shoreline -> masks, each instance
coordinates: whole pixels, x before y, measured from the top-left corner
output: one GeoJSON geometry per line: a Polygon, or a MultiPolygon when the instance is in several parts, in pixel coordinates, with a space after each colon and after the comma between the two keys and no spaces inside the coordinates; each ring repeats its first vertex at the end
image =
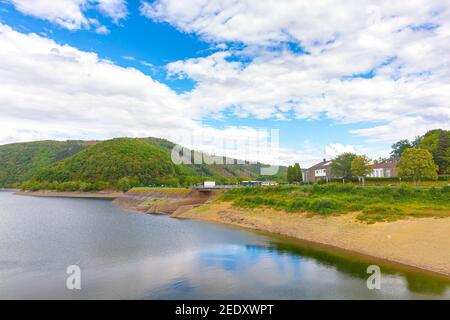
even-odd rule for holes
{"type": "Polygon", "coordinates": [[[432,218],[412,219],[370,225],[356,221],[353,214],[329,217],[307,217],[303,214],[292,214],[270,209],[241,209],[233,208],[230,203],[223,202],[206,205],[207,209],[199,207],[172,213],[170,216],[174,218],[191,219],[224,224],[281,236],[304,242],[310,243],[317,246],[358,255],[441,276],[450,279],[450,250],[448,250],[450,243],[450,218],[436,219],[432,218]]]}
{"type": "Polygon", "coordinates": [[[228,227],[251,232],[265,236],[267,236],[289,242],[291,244],[301,246],[306,246],[310,248],[323,251],[329,254],[345,258],[363,260],[373,263],[378,263],[381,265],[385,265],[390,268],[400,269],[398,271],[405,271],[423,274],[424,275],[438,278],[446,281],[450,281],[450,274],[440,272],[429,269],[384,258],[378,256],[347,249],[333,245],[312,241],[279,233],[275,233],[267,230],[257,229],[235,224],[204,219],[192,218],[168,215],[169,218],[184,220],[201,221],[201,222],[227,226],[228,227]]]}
{"type": "Polygon", "coordinates": [[[124,195],[122,192],[114,192],[110,191],[106,192],[67,192],[45,191],[24,191],[16,190],[15,195],[24,196],[42,197],[65,198],[95,199],[114,200],[124,195]]]}
{"type": "Polygon", "coordinates": [[[90,193],[74,192],[55,192],[47,191],[27,192],[19,191],[14,194],[25,196],[73,198],[107,199],[114,200],[113,203],[125,209],[148,214],[163,214],[173,218],[197,220],[206,222],[222,224],[268,234],[290,238],[294,241],[304,242],[331,251],[344,252],[350,255],[357,255],[385,262],[407,268],[436,275],[450,279],[450,224],[450,218],[413,218],[391,222],[368,224],[357,221],[354,214],[348,214],[324,217],[318,216],[309,217],[305,214],[292,213],[271,209],[260,208],[256,209],[246,209],[233,207],[230,202],[218,202],[214,200],[217,194],[212,194],[208,197],[199,199],[197,194],[190,192],[183,195],[174,195],[163,190],[148,192],[99,192],[90,193]],[[165,203],[153,204],[145,204],[149,199],[153,201],[163,199],[165,203]]]}

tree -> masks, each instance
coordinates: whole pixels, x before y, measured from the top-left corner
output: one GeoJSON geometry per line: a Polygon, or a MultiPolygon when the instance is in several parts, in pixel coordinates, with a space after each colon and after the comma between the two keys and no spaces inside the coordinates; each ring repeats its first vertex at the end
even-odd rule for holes
{"type": "Polygon", "coordinates": [[[303,181],[303,177],[301,168],[299,164],[300,163],[295,163],[294,167],[293,168],[294,181],[298,183],[301,183],[303,181]]]}
{"type": "Polygon", "coordinates": [[[435,129],[427,132],[423,137],[420,144],[420,148],[428,150],[432,155],[435,162],[438,166],[440,174],[450,173],[450,131],[439,129],[435,129]]]}
{"type": "Polygon", "coordinates": [[[439,134],[438,141],[436,149],[433,154],[433,158],[435,162],[438,166],[439,173],[444,174],[450,172],[450,141],[449,134],[445,131],[441,131],[439,134]]]}
{"type": "Polygon", "coordinates": [[[405,150],[409,148],[413,148],[413,145],[406,139],[405,139],[397,142],[392,145],[392,149],[391,154],[390,152],[392,158],[399,159],[405,150]]]}
{"type": "Polygon", "coordinates": [[[352,153],[347,152],[340,155],[333,160],[331,164],[331,172],[333,176],[346,179],[351,179],[352,175],[352,162],[356,155],[352,153]]]}
{"type": "Polygon", "coordinates": [[[420,136],[416,136],[415,139],[410,142],[410,143],[413,149],[414,148],[419,148],[420,145],[422,141],[422,138],[424,137],[420,136]]]}
{"type": "Polygon", "coordinates": [[[292,184],[295,180],[295,174],[294,169],[295,171],[294,167],[290,166],[289,166],[287,170],[287,179],[288,183],[292,184]]]}
{"type": "Polygon", "coordinates": [[[131,187],[130,181],[129,178],[125,177],[120,179],[119,179],[117,183],[117,188],[122,191],[124,192],[128,191],[131,187]]]}
{"type": "Polygon", "coordinates": [[[352,161],[351,167],[351,171],[352,175],[362,179],[362,180],[364,184],[364,178],[371,173],[373,169],[369,159],[364,155],[360,156],[356,156],[352,161]]]}
{"type": "Polygon", "coordinates": [[[427,150],[423,149],[411,148],[407,148],[403,153],[398,163],[398,173],[399,177],[404,178],[412,178],[416,183],[423,179],[427,179],[436,180],[438,176],[437,175],[437,166],[434,162],[431,153],[427,150]]]}

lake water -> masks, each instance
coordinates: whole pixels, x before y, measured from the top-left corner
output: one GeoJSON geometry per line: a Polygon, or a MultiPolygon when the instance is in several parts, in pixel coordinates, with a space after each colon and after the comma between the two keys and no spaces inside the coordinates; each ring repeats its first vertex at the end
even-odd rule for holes
{"type": "Polygon", "coordinates": [[[369,259],[339,254],[287,239],[220,225],[131,212],[115,206],[107,200],[40,198],[16,196],[8,192],[0,192],[0,299],[51,299],[270,299],[412,299],[421,298],[450,299],[450,282],[442,278],[375,262],[369,259]],[[383,272],[381,279],[381,290],[368,290],[366,284],[367,275],[366,270],[370,264],[379,264],[383,272]],[[70,291],[66,287],[66,270],[69,265],[78,265],[81,270],[81,290],[70,291]]]}

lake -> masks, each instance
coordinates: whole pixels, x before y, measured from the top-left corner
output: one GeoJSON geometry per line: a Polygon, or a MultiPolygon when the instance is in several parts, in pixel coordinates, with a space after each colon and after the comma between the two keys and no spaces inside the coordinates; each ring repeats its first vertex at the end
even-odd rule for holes
{"type": "Polygon", "coordinates": [[[450,282],[444,278],[365,258],[337,252],[289,239],[216,224],[131,212],[118,207],[105,200],[24,197],[14,195],[10,192],[0,192],[0,299],[246,299],[450,299],[450,282]],[[382,272],[380,290],[368,290],[366,283],[368,276],[367,267],[372,264],[380,265],[382,272]],[[81,271],[81,290],[70,290],[66,289],[67,269],[71,265],[78,265],[81,271]]]}

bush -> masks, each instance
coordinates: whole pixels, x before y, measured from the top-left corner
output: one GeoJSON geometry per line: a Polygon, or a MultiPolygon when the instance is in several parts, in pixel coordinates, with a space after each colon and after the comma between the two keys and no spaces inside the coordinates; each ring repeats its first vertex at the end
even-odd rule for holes
{"type": "Polygon", "coordinates": [[[294,200],[289,203],[287,210],[291,212],[295,212],[304,211],[309,207],[309,202],[308,200],[303,198],[299,198],[294,200]]]}
{"type": "Polygon", "coordinates": [[[128,191],[131,187],[130,180],[126,177],[122,178],[117,182],[117,189],[124,192],[128,191]]]}
{"type": "Polygon", "coordinates": [[[342,204],[338,201],[334,199],[330,198],[318,198],[320,199],[315,199],[310,203],[309,208],[312,211],[321,214],[329,214],[337,212],[342,210],[342,204]]]}

